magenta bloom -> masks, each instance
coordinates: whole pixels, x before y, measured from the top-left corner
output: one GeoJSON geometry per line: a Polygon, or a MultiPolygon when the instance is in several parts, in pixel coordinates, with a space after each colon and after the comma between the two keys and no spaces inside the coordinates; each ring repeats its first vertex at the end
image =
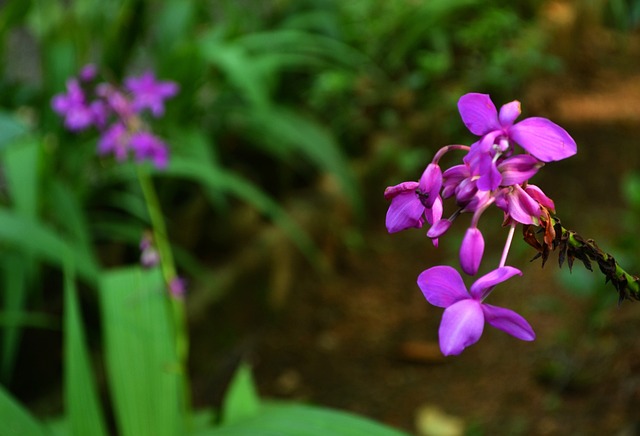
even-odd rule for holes
{"type": "Polygon", "coordinates": [[[527,321],[521,316],[511,310],[487,304],[483,301],[497,284],[501,283],[516,275],[522,275],[521,271],[515,268],[507,266],[499,268],[479,278],[468,291],[459,273],[453,268],[449,266],[436,266],[422,272],[418,278],[418,284],[428,302],[435,306],[445,308],[439,330],[439,339],[441,351],[445,355],[458,355],[467,347],[477,342],[482,335],[485,321],[491,325],[519,339],[526,341],[531,341],[535,339],[535,333],[527,321]]]}
{"type": "Polygon", "coordinates": [[[130,77],[125,80],[125,88],[131,92],[133,97],[133,108],[138,112],[146,108],[150,110],[154,117],[158,117],[164,115],[164,100],[172,97],[177,94],[179,87],[175,82],[168,81],[164,82],[157,81],[152,71],[148,71],[139,77],[130,77]]]}
{"type": "Polygon", "coordinates": [[[96,108],[88,104],[84,93],[77,79],[73,78],[68,80],[66,85],[68,93],[55,95],[52,100],[52,107],[56,113],[64,117],[65,121],[65,125],[69,130],[77,132],[85,129],[93,125],[99,115],[96,112],[96,108]]]}
{"type": "Polygon", "coordinates": [[[430,225],[442,218],[442,200],[439,193],[442,186],[442,173],[440,167],[435,164],[429,164],[423,173],[419,182],[406,182],[387,188],[384,194],[386,199],[392,201],[386,216],[386,226],[389,233],[393,233],[410,228],[421,228],[426,220],[430,225]]]}
{"type": "Polygon", "coordinates": [[[156,136],[149,132],[144,131],[140,131],[131,135],[130,146],[134,153],[135,159],[139,162],[147,160],[151,161],[157,168],[161,169],[166,167],[168,163],[169,154],[167,145],[156,136]]]}
{"type": "Polygon", "coordinates": [[[498,113],[488,94],[470,93],[459,98],[458,106],[463,122],[472,133],[481,137],[479,141],[472,145],[471,150],[465,160],[472,168],[474,175],[479,175],[478,188],[484,190],[494,190],[502,183],[502,177],[495,162],[502,155],[509,156],[512,152],[514,144],[518,144],[537,159],[543,162],[556,161],[572,156],[577,152],[577,145],[571,136],[561,127],[545,118],[537,117],[527,118],[517,123],[513,123],[521,113],[520,102],[514,101],[503,105],[498,113]]]}

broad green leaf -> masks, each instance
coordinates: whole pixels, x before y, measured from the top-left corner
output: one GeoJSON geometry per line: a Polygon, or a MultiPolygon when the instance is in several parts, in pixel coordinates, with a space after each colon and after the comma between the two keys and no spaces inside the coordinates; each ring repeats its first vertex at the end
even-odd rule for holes
{"type": "Polygon", "coordinates": [[[0,385],[0,436],[43,436],[47,434],[40,423],[34,418],[0,385]]]}
{"type": "Polygon", "coordinates": [[[54,179],[49,181],[46,192],[49,201],[47,205],[54,216],[57,225],[64,229],[74,243],[74,249],[77,253],[90,260],[91,264],[99,265],[92,244],[92,237],[85,214],[77,194],[69,185],[60,180],[54,179]]]}
{"type": "Polygon", "coordinates": [[[18,138],[26,133],[27,129],[23,123],[19,122],[16,118],[5,112],[0,112],[0,150],[4,149],[8,145],[14,142],[18,138]]]}
{"type": "Polygon", "coordinates": [[[26,256],[22,253],[14,253],[4,256],[0,260],[0,266],[2,274],[2,308],[5,318],[8,322],[2,330],[2,355],[0,361],[0,378],[4,381],[9,381],[12,375],[21,337],[22,324],[17,321],[24,317],[29,281],[29,264],[25,261],[26,256]]]}
{"type": "Polygon", "coordinates": [[[215,429],[195,433],[199,436],[234,436],[238,435],[287,436],[408,436],[400,431],[365,418],[346,412],[324,408],[292,403],[272,403],[261,406],[259,412],[246,419],[215,429]]]}
{"type": "Polygon", "coordinates": [[[0,242],[11,245],[24,252],[31,253],[35,256],[62,268],[65,255],[73,256],[73,261],[80,276],[90,282],[94,282],[98,273],[98,268],[93,259],[84,257],[82,250],[77,250],[54,231],[39,221],[31,220],[9,210],[0,208],[0,242]]]}
{"type": "Polygon", "coordinates": [[[220,34],[214,31],[209,33],[201,40],[200,47],[201,55],[207,62],[220,69],[230,83],[236,87],[247,101],[253,105],[263,107],[268,105],[268,88],[269,78],[265,76],[265,72],[257,60],[253,58],[244,50],[237,45],[223,41],[220,34]]]}
{"type": "Polygon", "coordinates": [[[332,174],[337,178],[346,196],[354,207],[358,210],[362,210],[360,197],[354,175],[349,167],[347,159],[339,145],[327,130],[315,122],[291,110],[283,108],[273,108],[269,111],[257,111],[253,114],[251,122],[253,123],[255,131],[259,133],[265,141],[277,142],[287,144],[292,150],[296,151],[323,170],[332,174]]]}
{"type": "Polygon", "coordinates": [[[159,269],[145,270],[138,268],[126,268],[103,273],[100,282],[100,291],[107,369],[119,434],[126,436],[155,436],[184,434],[185,422],[185,399],[183,371],[179,366],[176,350],[176,340],[166,288],[159,269]]]}
{"type": "MultiPolygon", "coordinates": [[[[39,167],[40,143],[35,137],[25,137],[24,139],[15,141],[5,149],[2,158],[4,172],[15,212],[25,220],[34,221],[37,215],[39,187],[39,167]]],[[[3,309],[12,314],[20,314],[24,309],[30,287],[36,273],[36,265],[34,253],[29,248],[20,253],[12,253],[3,264],[5,290],[3,301],[3,309]]],[[[0,374],[3,380],[10,380],[21,333],[21,325],[12,325],[3,330],[2,356],[0,374]]]]}
{"type": "Polygon", "coordinates": [[[14,143],[4,151],[3,158],[4,169],[11,198],[16,210],[30,218],[36,217],[38,206],[40,159],[40,142],[36,137],[31,137],[25,140],[14,143]]]}
{"type": "Polygon", "coordinates": [[[237,370],[224,397],[222,407],[222,422],[224,425],[238,422],[257,414],[260,408],[260,402],[253,379],[250,367],[246,364],[242,363],[237,370]]]}
{"type": "Polygon", "coordinates": [[[104,418],[91,368],[89,353],[86,347],[84,328],[81,316],[74,276],[70,268],[66,268],[64,276],[64,336],[65,340],[64,351],[65,370],[64,374],[66,411],[73,435],[94,435],[99,436],[107,434],[104,418]]]}

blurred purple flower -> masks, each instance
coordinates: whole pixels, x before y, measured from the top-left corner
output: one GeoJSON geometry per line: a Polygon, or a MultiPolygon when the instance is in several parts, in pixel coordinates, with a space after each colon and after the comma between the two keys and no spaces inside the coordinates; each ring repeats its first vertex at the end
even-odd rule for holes
{"type": "Polygon", "coordinates": [[[148,71],[139,77],[130,77],[124,80],[125,88],[132,93],[134,110],[138,112],[146,108],[150,110],[154,117],[158,117],[164,115],[164,100],[177,94],[179,87],[175,82],[167,81],[163,82],[157,81],[153,72],[148,71]]]}
{"type": "Polygon", "coordinates": [[[132,133],[130,140],[130,146],[134,153],[136,161],[141,162],[147,160],[151,161],[157,168],[161,169],[167,167],[169,154],[167,145],[161,140],[150,132],[142,131],[132,133]]]}
{"type": "Polygon", "coordinates": [[[65,126],[72,131],[81,131],[93,125],[96,120],[97,114],[95,108],[87,104],[85,95],[77,79],[73,78],[68,80],[66,85],[67,89],[67,93],[55,95],[52,100],[52,107],[55,112],[64,117],[65,121],[65,126]]]}
{"type": "Polygon", "coordinates": [[[477,342],[482,335],[485,321],[491,325],[521,340],[530,341],[535,340],[535,333],[527,321],[517,313],[507,309],[487,304],[483,301],[497,284],[501,283],[516,275],[522,275],[521,271],[515,268],[507,266],[498,268],[476,280],[468,292],[460,274],[453,268],[449,266],[436,266],[422,272],[418,278],[418,284],[428,302],[435,306],[445,308],[439,330],[439,339],[441,351],[445,355],[458,355],[467,347],[477,342]]]}
{"type": "Polygon", "coordinates": [[[176,276],[171,281],[169,284],[169,291],[172,296],[177,299],[183,299],[186,293],[187,287],[187,282],[184,278],[176,276]]]}
{"type": "Polygon", "coordinates": [[[121,162],[127,159],[129,147],[129,135],[125,126],[120,121],[113,124],[103,132],[98,142],[98,154],[100,155],[113,154],[116,160],[121,162]]]}

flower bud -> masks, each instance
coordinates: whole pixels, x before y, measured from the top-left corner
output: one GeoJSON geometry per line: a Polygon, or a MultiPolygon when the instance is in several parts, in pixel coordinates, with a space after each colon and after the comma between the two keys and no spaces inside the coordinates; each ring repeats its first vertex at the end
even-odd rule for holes
{"type": "Polygon", "coordinates": [[[482,258],[485,244],[482,234],[478,228],[474,227],[469,227],[466,232],[461,245],[460,254],[460,261],[462,270],[469,275],[473,275],[477,274],[482,258]]]}

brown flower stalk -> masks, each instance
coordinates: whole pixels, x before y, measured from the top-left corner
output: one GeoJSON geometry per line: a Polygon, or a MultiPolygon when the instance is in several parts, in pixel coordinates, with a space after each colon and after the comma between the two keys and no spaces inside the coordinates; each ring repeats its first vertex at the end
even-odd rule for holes
{"type": "Polygon", "coordinates": [[[569,230],[563,227],[559,218],[551,216],[544,207],[540,220],[540,226],[524,225],[523,230],[524,240],[539,252],[532,260],[542,258],[542,266],[544,266],[551,252],[558,250],[558,257],[559,267],[562,267],[566,259],[570,271],[576,258],[580,260],[589,271],[593,271],[592,262],[596,263],[605,277],[605,282],[611,282],[619,294],[619,301],[635,299],[640,301],[640,277],[626,272],[617,262],[613,256],[600,249],[593,239],[585,239],[573,230],[569,230]],[[542,239],[538,239],[542,233],[542,239]]]}

